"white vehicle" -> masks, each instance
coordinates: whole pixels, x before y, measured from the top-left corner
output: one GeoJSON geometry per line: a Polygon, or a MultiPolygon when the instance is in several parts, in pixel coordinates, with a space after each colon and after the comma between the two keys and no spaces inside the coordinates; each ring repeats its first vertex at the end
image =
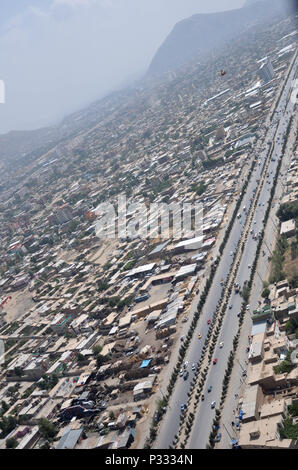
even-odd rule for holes
{"type": "Polygon", "coordinates": [[[216,407],[215,406],[216,402],[214,401],[211,402],[211,407],[212,409],[216,407]]]}
{"type": "Polygon", "coordinates": [[[81,403],[81,404],[84,408],[89,409],[95,408],[94,407],[95,404],[94,401],[84,401],[82,402],[81,403]]]}
{"type": "Polygon", "coordinates": [[[246,307],[246,310],[250,310],[250,306],[249,303],[246,307]]]}
{"type": "Polygon", "coordinates": [[[189,363],[188,361],[185,361],[184,365],[184,369],[186,369],[189,363]]]}
{"type": "Polygon", "coordinates": [[[224,345],[224,342],[220,342],[219,345],[221,349],[224,345]]]}

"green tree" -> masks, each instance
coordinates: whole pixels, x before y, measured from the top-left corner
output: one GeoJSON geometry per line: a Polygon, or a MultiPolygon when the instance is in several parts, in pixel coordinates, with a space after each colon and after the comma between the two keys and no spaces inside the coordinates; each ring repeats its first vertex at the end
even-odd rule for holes
{"type": "Polygon", "coordinates": [[[294,318],[290,318],[290,319],[286,324],[286,331],[287,335],[291,335],[291,334],[295,333],[295,332],[298,327],[298,323],[294,318]]]}
{"type": "Polygon", "coordinates": [[[279,374],[288,373],[292,371],[292,370],[295,366],[288,360],[284,360],[278,365],[273,367],[275,374],[279,374]]]}
{"type": "Polygon", "coordinates": [[[268,298],[270,294],[270,292],[269,288],[265,288],[262,293],[262,297],[264,298],[268,298]]]}
{"type": "Polygon", "coordinates": [[[242,292],[242,296],[246,303],[247,301],[248,303],[250,292],[249,286],[246,283],[243,287],[242,292]]]}
{"type": "Polygon", "coordinates": [[[98,354],[96,358],[97,365],[98,369],[100,367],[106,362],[107,358],[107,357],[100,354],[98,354]]]}
{"type": "Polygon", "coordinates": [[[44,439],[49,439],[53,438],[57,434],[57,430],[55,426],[55,425],[45,418],[42,418],[38,421],[39,431],[42,437],[46,438],[44,439]]]}
{"type": "Polygon", "coordinates": [[[18,441],[13,437],[6,439],[6,448],[9,449],[13,449],[17,447],[18,445],[18,441]]]}
{"type": "Polygon", "coordinates": [[[298,201],[294,201],[296,202],[292,204],[287,203],[281,204],[277,212],[277,216],[280,220],[281,222],[286,221],[293,218],[296,219],[298,216],[298,201]]]}
{"type": "Polygon", "coordinates": [[[293,278],[292,277],[289,281],[289,287],[292,289],[294,289],[298,287],[298,275],[294,275],[293,278]]]}
{"type": "Polygon", "coordinates": [[[0,438],[2,439],[6,437],[16,426],[17,421],[16,420],[12,415],[7,416],[9,417],[3,417],[1,421],[0,422],[0,427],[1,431],[0,438]]]}
{"type": "Polygon", "coordinates": [[[102,346],[98,345],[97,345],[93,347],[93,352],[95,356],[98,356],[102,350],[102,346]]]}
{"type": "Polygon", "coordinates": [[[80,362],[84,362],[86,360],[85,356],[80,353],[78,353],[77,357],[77,361],[80,362]]]}
{"type": "Polygon", "coordinates": [[[298,402],[293,402],[292,405],[288,406],[289,415],[293,417],[297,417],[298,415],[298,402]]]}
{"type": "Polygon", "coordinates": [[[4,413],[9,409],[9,405],[3,400],[2,399],[1,406],[3,413],[4,413]]]}
{"type": "Polygon", "coordinates": [[[22,369],[19,367],[15,367],[14,370],[15,375],[19,377],[21,377],[23,374],[22,369]]]}
{"type": "Polygon", "coordinates": [[[298,439],[298,422],[297,424],[293,424],[293,420],[292,418],[288,418],[283,421],[283,425],[281,429],[280,430],[280,434],[281,438],[291,439],[296,440],[298,439]]]}

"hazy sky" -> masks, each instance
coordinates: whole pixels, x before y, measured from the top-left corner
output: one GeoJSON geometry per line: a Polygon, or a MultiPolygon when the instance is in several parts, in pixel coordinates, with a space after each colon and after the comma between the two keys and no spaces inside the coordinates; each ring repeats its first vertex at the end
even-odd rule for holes
{"type": "Polygon", "coordinates": [[[127,80],[146,70],[155,52],[174,26],[176,22],[194,14],[227,10],[243,6],[246,0],[0,0],[0,80],[4,80],[6,88],[6,103],[0,105],[0,133],[20,129],[31,129],[45,126],[54,123],[65,115],[80,108],[120,85],[127,80]]]}

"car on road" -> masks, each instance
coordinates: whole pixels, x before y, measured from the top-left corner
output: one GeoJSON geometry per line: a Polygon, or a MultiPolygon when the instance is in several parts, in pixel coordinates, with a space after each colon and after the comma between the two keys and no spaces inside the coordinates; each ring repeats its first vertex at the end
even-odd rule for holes
{"type": "Polygon", "coordinates": [[[186,406],[183,402],[180,407],[181,411],[184,411],[186,406]]]}
{"type": "Polygon", "coordinates": [[[161,417],[158,411],[156,411],[154,415],[154,419],[155,423],[158,423],[159,422],[161,417]]]}
{"type": "Polygon", "coordinates": [[[233,305],[231,303],[229,306],[229,309],[232,309],[233,305]]]}
{"type": "Polygon", "coordinates": [[[184,373],[184,370],[182,369],[181,368],[179,373],[180,377],[182,377],[184,373]]]}
{"type": "Polygon", "coordinates": [[[184,365],[184,369],[186,369],[189,363],[188,361],[185,361],[184,365]]]}
{"type": "Polygon", "coordinates": [[[214,358],[213,361],[214,366],[217,362],[217,358],[214,358]]]}
{"type": "Polygon", "coordinates": [[[198,339],[201,339],[202,336],[200,332],[198,335],[198,339]]]}
{"type": "Polygon", "coordinates": [[[210,385],[207,390],[209,394],[212,390],[212,385],[210,385]]]}
{"type": "Polygon", "coordinates": [[[211,408],[214,409],[216,404],[215,400],[214,402],[213,400],[211,403],[211,408]]]}
{"type": "Polygon", "coordinates": [[[224,346],[224,342],[220,342],[219,345],[220,349],[221,348],[224,346]]]}
{"type": "Polygon", "coordinates": [[[184,341],[184,336],[181,336],[180,339],[181,342],[184,341]]]}
{"type": "Polygon", "coordinates": [[[208,326],[211,322],[211,319],[208,319],[207,322],[208,326]]]}
{"type": "Polygon", "coordinates": [[[249,303],[246,307],[246,310],[250,310],[250,306],[249,303]]]}
{"type": "Polygon", "coordinates": [[[205,398],[204,394],[203,393],[201,399],[203,402],[205,398]]]}
{"type": "Polygon", "coordinates": [[[188,370],[187,372],[186,370],[183,377],[185,381],[186,379],[187,381],[189,374],[188,370]]]}
{"type": "Polygon", "coordinates": [[[188,321],[188,317],[187,316],[183,318],[182,322],[184,323],[188,321]]]}
{"type": "Polygon", "coordinates": [[[196,369],[196,364],[193,363],[192,366],[192,371],[195,371],[196,369]]]}
{"type": "Polygon", "coordinates": [[[215,439],[216,442],[220,442],[221,438],[222,434],[221,436],[221,433],[218,433],[215,439]]]}

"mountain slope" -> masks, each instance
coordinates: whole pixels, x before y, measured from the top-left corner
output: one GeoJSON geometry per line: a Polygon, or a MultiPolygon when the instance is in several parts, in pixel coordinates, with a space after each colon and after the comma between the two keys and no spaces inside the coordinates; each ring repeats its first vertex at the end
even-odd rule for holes
{"type": "Polygon", "coordinates": [[[147,75],[152,76],[160,74],[177,68],[187,62],[209,52],[213,49],[233,39],[253,25],[258,24],[267,20],[281,10],[287,0],[261,0],[257,2],[250,0],[247,5],[242,8],[228,11],[208,14],[197,14],[176,24],[172,31],[158,50],[149,67],[147,75]]]}

